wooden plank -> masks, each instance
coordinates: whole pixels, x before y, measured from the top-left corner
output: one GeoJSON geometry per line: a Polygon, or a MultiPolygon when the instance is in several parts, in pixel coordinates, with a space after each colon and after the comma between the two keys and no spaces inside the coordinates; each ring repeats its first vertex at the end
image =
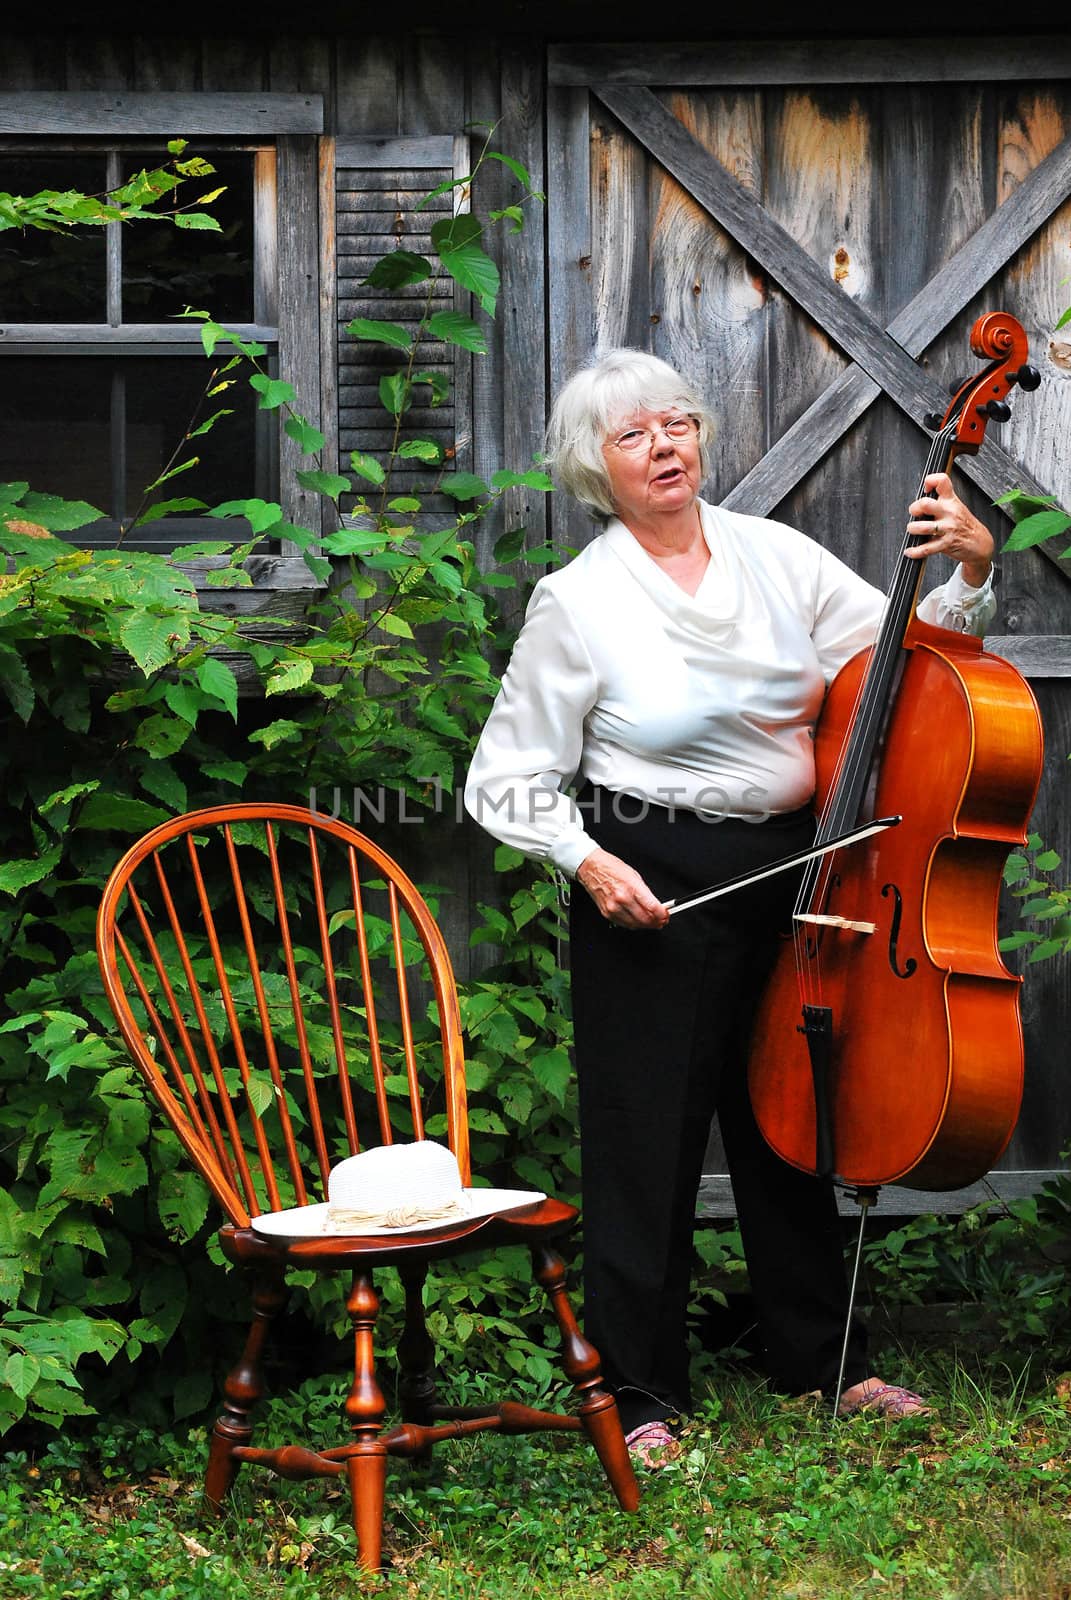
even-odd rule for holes
{"type": "Polygon", "coordinates": [[[415,171],[429,167],[451,168],[453,161],[453,136],[449,134],[425,135],[400,135],[385,134],[377,136],[339,136],[336,142],[336,164],[338,168],[383,169],[392,174],[408,170],[415,171]]]}
{"type": "MultiPolygon", "coordinates": [[[[880,126],[872,92],[833,95],[798,91],[766,97],[767,138],[761,190],[763,207],[818,270],[837,297],[875,321],[881,321],[884,307],[880,126]]],[[[823,545],[867,580],[885,588],[885,448],[881,473],[867,469],[875,447],[875,427],[886,419],[871,416],[841,436],[834,471],[804,477],[793,489],[786,485],[783,500],[772,512],[777,518],[817,536],[823,545]]],[[[767,299],[762,318],[766,334],[766,368],[762,380],[766,403],[766,440],[779,437],[844,370],[844,355],[834,339],[764,280],[767,299]]]]}
{"type": "MultiPolygon", "coordinates": [[[[192,93],[198,82],[198,52],[193,42],[176,31],[172,34],[136,34],[132,40],[133,74],[130,87],[137,92],[155,96],[170,93],[192,93]]],[[[9,82],[21,81],[9,72],[7,76],[9,82]]]]}
{"type": "Polygon", "coordinates": [[[920,40],[910,37],[771,39],[742,40],[719,38],[661,44],[646,40],[623,43],[551,44],[548,48],[548,83],[553,87],[617,85],[718,86],[869,84],[1055,80],[1071,77],[1071,39],[1065,31],[1043,36],[974,37],[967,33],[920,40]]]}
{"type": "MultiPolygon", "coordinates": [[[[551,399],[595,348],[590,181],[590,122],[589,95],[583,89],[551,88],[547,90],[547,155],[549,310],[547,337],[551,399]]],[[[570,497],[554,494],[549,508],[552,538],[578,547],[588,543],[594,530],[589,519],[580,512],[570,497]]]]}
{"type": "Polygon", "coordinates": [[[196,92],[164,93],[125,90],[60,93],[0,92],[0,133],[113,134],[160,134],[172,137],[210,134],[225,135],[266,135],[323,131],[323,99],[319,94],[228,93],[196,92]]]}
{"type": "MultiPolygon", "coordinates": [[[[927,1191],[892,1185],[881,1188],[870,1211],[872,1218],[921,1215],[957,1216],[986,1201],[1017,1199],[1038,1193],[1044,1184],[1068,1175],[1065,1168],[1032,1168],[1015,1170],[993,1170],[982,1180],[968,1187],[951,1191],[927,1191]]],[[[714,1172],[704,1174],[700,1184],[696,1210],[697,1220],[733,1217],[736,1211],[729,1175],[714,1172]]],[[[837,1191],[837,1203],[840,1216],[859,1219],[858,1203],[843,1191],[837,1191]]]]}
{"type": "Polygon", "coordinates": [[[427,34],[414,30],[405,34],[402,44],[400,78],[401,126],[407,134],[430,134],[467,122],[464,108],[466,93],[466,67],[464,43],[459,39],[427,34]]]}
{"type": "MultiPolygon", "coordinates": [[[[600,88],[599,95],[648,150],[689,189],[698,201],[751,252],[818,323],[888,393],[911,419],[924,410],[943,412],[947,396],[880,327],[867,312],[842,293],[795,241],[709,154],[649,90],[600,88]]],[[[1002,451],[989,434],[979,454],[961,458],[962,469],[994,500],[1015,486],[1037,494],[1052,492],[1002,451]]]]}
{"type": "Polygon", "coordinates": [[[1038,635],[990,635],[985,638],[985,651],[1006,658],[1026,677],[1032,680],[1071,678],[1071,635],[1042,634],[1038,635]]]}
{"type": "MultiPolygon", "coordinates": [[[[340,472],[339,429],[329,423],[338,413],[338,320],[336,275],[337,253],[337,233],[335,203],[337,176],[335,161],[337,141],[326,136],[319,141],[319,168],[318,193],[320,225],[319,294],[319,317],[318,328],[320,352],[321,414],[324,424],[325,443],[321,457],[324,471],[340,472]]],[[[322,533],[333,532],[338,516],[326,501],[323,506],[322,533]]]]}
{"type": "MultiPolygon", "coordinates": [[[[717,416],[732,414],[732,426],[717,427],[709,450],[713,491],[737,481],[750,465],[767,434],[769,300],[753,262],[733,238],[711,219],[677,180],[653,163],[645,163],[648,221],[635,216],[636,295],[638,315],[621,326],[621,342],[650,349],[683,374],[709,399],[717,416]]],[[[708,92],[673,96],[673,111],[744,188],[761,192],[766,153],[764,107],[760,94],[708,92]]],[[[617,184],[627,184],[636,146],[617,134],[612,146],[599,154],[604,163],[613,151],[624,167],[617,184]]],[[[600,216],[595,229],[597,238],[615,237],[600,216]]],[[[620,293],[631,296],[630,284],[623,282],[620,293]]]]}
{"type": "MultiPolygon", "coordinates": [[[[912,356],[918,356],[932,343],[944,326],[986,286],[998,262],[1012,256],[1064,200],[1071,185],[1071,140],[1066,140],[1016,186],[1002,202],[998,211],[989,216],[889,323],[886,332],[912,356]]],[[[778,504],[786,485],[794,484],[810,471],[883,390],[853,362],[770,448],[766,455],[722,502],[730,508],[765,516],[778,504]]]]}
{"type": "MultiPolygon", "coordinates": [[[[158,353],[161,345],[201,350],[201,323],[197,321],[178,321],[165,324],[128,324],[120,327],[83,323],[9,323],[1,325],[5,347],[10,350],[17,342],[20,354],[38,353],[34,346],[43,350],[59,345],[67,347],[71,353],[77,353],[78,347],[121,346],[145,346],[147,351],[158,353]]],[[[256,323],[227,323],[244,341],[273,342],[278,338],[278,329],[271,325],[256,323]]]]}
{"type": "Polygon", "coordinates": [[[399,53],[401,40],[399,35],[377,34],[357,30],[353,34],[343,33],[336,36],[336,103],[337,125],[335,131],[338,136],[402,134],[399,53]]]}
{"type": "MultiPolygon", "coordinates": [[[[1061,316],[1071,304],[1071,286],[1068,241],[1071,234],[1071,177],[1063,191],[1062,206],[1047,211],[1022,250],[1008,260],[1001,277],[1006,304],[1023,308],[1024,325],[1030,338],[1032,357],[1042,376],[1041,389],[1013,408],[1010,420],[1001,430],[1001,442],[1025,463],[1035,477],[1050,487],[1061,503],[1071,509],[1071,381],[1071,329],[1056,327],[1061,316]]],[[[1001,95],[997,132],[1001,161],[997,176],[1002,207],[1013,204],[1040,172],[1071,167],[1071,107],[1044,89],[1013,102],[1001,95]]],[[[1070,541],[1064,536],[1055,545],[1061,552],[1070,541]]]]}
{"type": "Polygon", "coordinates": [[[78,93],[130,91],[133,75],[132,40],[121,36],[94,33],[78,38],[69,36],[57,38],[57,52],[66,59],[65,90],[78,93]]]}
{"type": "MultiPolygon", "coordinates": [[[[502,409],[502,453],[498,465],[512,470],[527,471],[542,448],[547,406],[544,350],[547,319],[545,276],[546,223],[545,206],[531,201],[524,208],[525,223],[521,233],[497,231],[502,277],[502,293],[496,322],[492,360],[497,373],[496,386],[502,409]]],[[[501,71],[502,122],[495,135],[495,146],[524,164],[537,191],[545,190],[543,79],[541,53],[535,40],[510,40],[503,45],[501,71]]],[[[544,544],[547,527],[547,494],[520,488],[507,491],[501,504],[500,531],[523,525],[529,546],[544,544]]],[[[507,204],[517,198],[517,186],[503,168],[507,204]]],[[[479,545],[483,561],[490,563],[490,536],[479,545]]],[[[521,590],[515,591],[516,607],[522,604],[521,590]]],[[[506,606],[507,615],[512,615],[512,603],[506,606]]]]}
{"type": "MultiPolygon", "coordinates": [[[[320,426],[321,373],[319,339],[314,335],[320,324],[318,173],[318,154],[314,140],[304,136],[281,136],[277,142],[278,176],[279,304],[279,376],[295,388],[295,407],[315,428],[320,426]]],[[[296,473],[317,465],[284,430],[285,407],[277,412],[279,428],[280,493],[284,519],[318,533],[323,513],[321,496],[299,484],[296,473]]]]}

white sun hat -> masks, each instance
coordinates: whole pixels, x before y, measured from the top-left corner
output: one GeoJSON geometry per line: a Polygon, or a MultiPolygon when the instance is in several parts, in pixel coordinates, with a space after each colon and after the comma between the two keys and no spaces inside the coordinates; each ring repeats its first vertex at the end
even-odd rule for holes
{"type": "Polygon", "coordinates": [[[429,1140],[381,1146],[344,1158],[328,1174],[328,1201],[255,1216],[250,1223],[256,1232],[281,1242],[329,1236],[346,1237],[384,1236],[428,1232],[538,1203],[546,1198],[542,1192],[463,1187],[456,1157],[447,1147],[429,1140]]]}

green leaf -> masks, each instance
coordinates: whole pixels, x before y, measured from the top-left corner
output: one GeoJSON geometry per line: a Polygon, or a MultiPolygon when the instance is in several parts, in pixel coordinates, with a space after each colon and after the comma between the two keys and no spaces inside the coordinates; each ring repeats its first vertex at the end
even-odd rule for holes
{"type": "Polygon", "coordinates": [[[84,502],[67,501],[55,495],[30,492],[25,494],[19,509],[19,515],[54,532],[73,531],[89,523],[99,520],[105,513],[84,502]]]}
{"type": "Polygon", "coordinates": [[[431,402],[433,408],[439,405],[448,398],[450,385],[447,374],[437,371],[421,371],[411,374],[411,381],[414,385],[418,383],[430,385],[432,391],[431,402]]]}
{"type": "Polygon", "coordinates": [[[1018,522],[1001,549],[1006,552],[1018,551],[1036,546],[1049,539],[1065,532],[1071,527],[1071,516],[1061,510],[1039,511],[1018,522]]]}
{"type": "Polygon", "coordinates": [[[482,232],[479,222],[468,213],[457,217],[442,220],[433,226],[431,235],[433,243],[447,271],[463,287],[475,294],[484,311],[493,316],[500,284],[498,267],[477,242],[482,232]]]}
{"type": "Polygon", "coordinates": [[[210,1196],[206,1185],[197,1173],[184,1166],[162,1174],[159,1180],[157,1194],[157,1208],[161,1219],[171,1238],[183,1242],[192,1238],[203,1224],[207,1216],[210,1196]]]}
{"type": "Polygon", "coordinates": [[[399,373],[385,376],[380,379],[378,390],[381,403],[390,414],[396,417],[402,415],[410,404],[410,386],[404,374],[399,373]]]}
{"type": "Polygon", "coordinates": [[[210,509],[209,514],[212,518],[226,519],[232,517],[242,517],[248,519],[252,533],[261,534],[272,531],[282,520],[282,510],[280,504],[273,502],[266,502],[259,498],[253,497],[248,499],[223,502],[210,509]]]}
{"type": "Polygon", "coordinates": [[[496,222],[504,219],[508,219],[515,225],[509,230],[512,235],[523,230],[524,216],[521,207],[516,205],[510,205],[499,209],[490,211],[489,216],[491,221],[496,222]]]}
{"type": "Polygon", "coordinates": [[[142,671],[147,677],[171,661],[177,640],[174,618],[138,610],[122,623],[119,632],[120,641],[142,671]]]}
{"type": "Polygon", "coordinates": [[[84,794],[92,793],[99,788],[99,780],[95,779],[82,782],[76,782],[52,794],[37,807],[39,814],[46,815],[57,806],[64,806],[84,794]]]}
{"type": "Polygon", "coordinates": [[[441,446],[433,441],[418,439],[404,441],[400,446],[397,453],[400,459],[418,459],[430,464],[438,464],[443,454],[441,446]]]}
{"type": "Polygon", "coordinates": [[[486,159],[498,161],[506,166],[514,175],[526,190],[530,191],[532,187],[530,174],[523,164],[514,158],[496,151],[485,151],[486,159]]]}
{"type": "Polygon", "coordinates": [[[185,230],[192,230],[222,232],[221,225],[217,219],[206,213],[179,212],[174,215],[173,220],[176,227],[185,230]]]}
{"type": "Polygon", "coordinates": [[[0,862],[0,891],[13,895],[29,885],[39,882],[48,877],[58,864],[62,853],[61,846],[57,845],[36,858],[0,862]]]}
{"type": "Polygon", "coordinates": [[[258,409],[276,409],[282,405],[294,401],[295,393],[293,386],[287,382],[258,373],[250,377],[249,382],[250,386],[261,395],[258,409]]]}
{"type": "Polygon", "coordinates": [[[410,332],[406,328],[391,322],[362,318],[358,318],[348,323],[346,331],[356,338],[382,343],[409,353],[412,344],[410,332]]]}
{"type": "Polygon", "coordinates": [[[490,492],[487,484],[475,474],[463,472],[446,475],[441,484],[441,490],[452,498],[462,502],[472,500],[490,492]]]}
{"type": "Polygon", "coordinates": [[[233,719],[237,720],[238,702],[238,686],[233,672],[221,661],[216,658],[209,657],[195,668],[195,675],[202,690],[223,703],[233,719]]]}
{"type": "Polygon", "coordinates": [[[374,287],[387,288],[398,288],[424,281],[432,275],[431,263],[424,257],[411,252],[399,249],[381,258],[363,282],[374,287]]]}
{"type": "Polygon", "coordinates": [[[284,432],[297,443],[302,452],[306,454],[313,454],[322,449],[325,443],[325,436],[302,416],[292,415],[287,418],[284,427],[284,432]]]}
{"type": "Polygon", "coordinates": [[[473,352],[483,354],[487,352],[487,342],[484,332],[473,319],[457,311],[441,311],[432,315],[428,322],[428,330],[434,337],[473,352]]]}
{"type": "Polygon", "coordinates": [[[295,475],[299,483],[304,487],[327,496],[336,501],[340,495],[351,492],[352,487],[350,480],[343,476],[316,469],[318,470],[298,470],[295,475]]]}
{"type": "Polygon", "coordinates": [[[374,619],[377,626],[389,634],[409,639],[413,639],[413,632],[409,623],[395,612],[391,611],[386,611],[374,619]]]}
{"type": "Polygon", "coordinates": [[[542,470],[531,470],[520,473],[501,469],[493,474],[491,482],[495,488],[526,487],[544,491],[552,491],[555,487],[551,478],[542,470]]]}
{"type": "Polygon", "coordinates": [[[77,819],[77,828],[84,830],[140,833],[170,819],[167,812],[136,798],[104,791],[99,791],[90,796],[77,819]]]}
{"type": "Polygon", "coordinates": [[[139,726],[133,740],[135,746],[145,750],[156,759],[163,759],[173,754],[185,744],[192,731],[191,725],[182,718],[162,713],[157,713],[143,720],[139,726]]]}
{"type": "Polygon", "coordinates": [[[375,484],[380,485],[385,481],[386,474],[383,467],[374,457],[359,451],[352,451],[349,458],[351,466],[355,472],[375,484]]]}
{"type": "Polygon", "coordinates": [[[314,666],[312,660],[306,657],[297,657],[284,663],[271,673],[265,685],[265,694],[270,695],[298,689],[308,683],[313,676],[314,666]]]}
{"type": "Polygon", "coordinates": [[[530,1069],[537,1081],[560,1105],[564,1105],[572,1070],[570,1059],[567,1051],[560,1046],[532,1055],[529,1063],[530,1069]]]}
{"type": "Polygon", "coordinates": [[[266,750],[271,750],[280,744],[300,742],[306,730],[302,724],[286,719],[278,719],[264,727],[252,730],[248,736],[250,742],[262,744],[266,750]]]}
{"type": "Polygon", "coordinates": [[[207,503],[195,497],[180,497],[158,502],[149,508],[135,520],[133,526],[138,527],[163,518],[175,512],[188,511],[207,511],[207,503]]]}
{"type": "Polygon", "coordinates": [[[36,696],[32,677],[24,661],[12,651],[5,649],[0,653],[0,686],[15,712],[24,722],[28,722],[34,707],[36,696]]]}
{"type": "Polygon", "coordinates": [[[41,1373],[41,1365],[37,1357],[31,1354],[16,1351],[9,1355],[3,1369],[5,1382],[18,1397],[25,1398],[29,1395],[37,1383],[41,1373]]]}

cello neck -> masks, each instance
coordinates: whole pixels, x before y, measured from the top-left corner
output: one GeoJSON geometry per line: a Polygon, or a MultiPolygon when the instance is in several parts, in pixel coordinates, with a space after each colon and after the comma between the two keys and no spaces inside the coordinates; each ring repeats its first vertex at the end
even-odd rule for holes
{"type": "MultiPolygon", "coordinates": [[[[926,562],[909,560],[905,552],[928,536],[904,533],[882,621],[860,694],[858,711],[844,749],[838,783],[819,825],[819,840],[831,838],[853,826],[858,819],[873,763],[902,666],[902,652],[908,629],[914,617],[926,562]]],[[[926,496],[925,477],[951,465],[950,445],[954,429],[945,426],[932,440],[917,497],[926,496]]]]}

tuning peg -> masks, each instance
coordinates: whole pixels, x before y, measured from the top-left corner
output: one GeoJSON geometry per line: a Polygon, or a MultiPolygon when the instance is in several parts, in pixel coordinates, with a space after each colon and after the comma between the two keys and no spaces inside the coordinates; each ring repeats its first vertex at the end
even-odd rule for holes
{"type": "Polygon", "coordinates": [[[1029,364],[1025,364],[1014,373],[1010,375],[1021,388],[1027,391],[1035,390],[1041,384],[1041,374],[1036,368],[1029,364]]]}
{"type": "Polygon", "coordinates": [[[976,408],[979,414],[985,416],[998,423],[1006,422],[1010,418],[1011,408],[1006,402],[992,399],[976,408]]]}
{"type": "Polygon", "coordinates": [[[928,412],[922,418],[923,426],[928,430],[932,432],[938,431],[943,425],[943,418],[940,414],[933,412],[928,412]]]}

